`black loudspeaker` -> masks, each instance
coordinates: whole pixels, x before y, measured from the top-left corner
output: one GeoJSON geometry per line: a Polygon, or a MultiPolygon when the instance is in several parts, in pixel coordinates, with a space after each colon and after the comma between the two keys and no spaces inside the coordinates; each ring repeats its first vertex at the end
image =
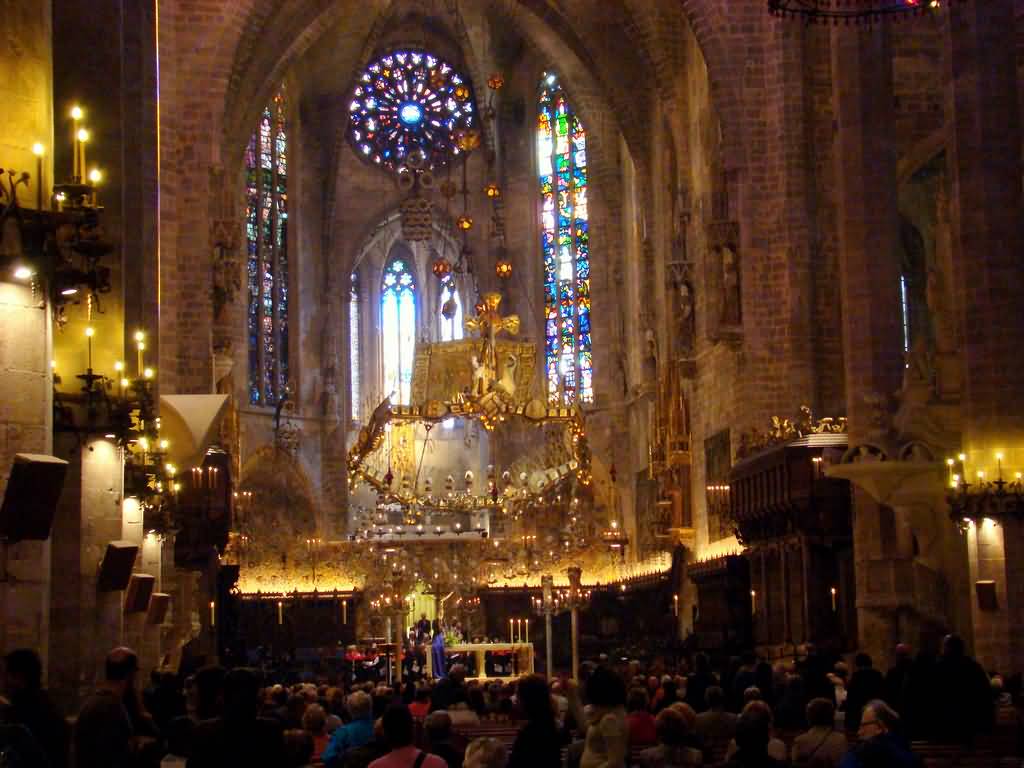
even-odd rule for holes
{"type": "Polygon", "coordinates": [[[107,592],[127,589],[139,547],[131,542],[124,541],[109,542],[99,569],[97,587],[98,592],[107,592]]]}
{"type": "Polygon", "coordinates": [[[11,542],[27,540],[45,540],[49,538],[56,508],[62,489],[68,465],[67,461],[48,455],[19,453],[15,456],[0,509],[0,536],[11,542]]]}
{"type": "Polygon", "coordinates": [[[995,611],[999,610],[999,606],[995,581],[991,580],[977,580],[975,586],[979,609],[983,611],[995,611]]]}
{"type": "Polygon", "coordinates": [[[169,608],[171,596],[166,593],[152,593],[150,599],[147,612],[146,621],[146,625],[159,625],[163,623],[169,608]]]}
{"type": "Polygon", "coordinates": [[[155,586],[155,577],[148,574],[134,573],[130,576],[125,595],[124,609],[125,613],[139,613],[147,611],[152,593],[155,586]]]}

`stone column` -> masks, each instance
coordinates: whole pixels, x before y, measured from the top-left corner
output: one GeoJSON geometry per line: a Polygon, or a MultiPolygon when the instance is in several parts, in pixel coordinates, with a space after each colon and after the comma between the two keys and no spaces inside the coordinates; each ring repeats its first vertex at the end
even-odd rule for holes
{"type": "MultiPolygon", "coordinates": [[[[838,125],[836,148],[839,208],[838,215],[845,380],[851,445],[863,441],[870,432],[873,414],[866,396],[888,397],[899,389],[903,368],[899,300],[898,223],[894,105],[888,26],[883,24],[833,28],[831,35],[834,102],[838,125]]],[[[900,565],[910,562],[888,545],[894,514],[871,501],[862,491],[855,491],[853,520],[859,639],[859,647],[883,659],[897,639],[897,615],[905,599],[898,590],[910,580],[900,578],[900,565]]]]}
{"type": "MultiPolygon", "coordinates": [[[[1024,290],[1024,265],[1021,261],[1021,135],[1018,100],[1014,0],[987,0],[983,3],[954,3],[950,5],[947,35],[949,49],[948,118],[951,124],[949,151],[952,187],[951,220],[953,243],[954,295],[961,329],[963,441],[967,479],[972,482],[978,469],[994,480],[997,471],[995,452],[1004,452],[1003,469],[1010,472],[1024,468],[1024,411],[1020,406],[1020,394],[1024,389],[1024,368],[1018,359],[1024,344],[1024,316],[1019,303],[1024,290]]],[[[987,666],[1018,669],[1024,661],[1024,547],[1019,520],[999,520],[1000,531],[972,530],[976,545],[970,553],[971,580],[994,579],[998,606],[995,611],[980,611],[976,595],[971,595],[975,652],[987,666]]]]}

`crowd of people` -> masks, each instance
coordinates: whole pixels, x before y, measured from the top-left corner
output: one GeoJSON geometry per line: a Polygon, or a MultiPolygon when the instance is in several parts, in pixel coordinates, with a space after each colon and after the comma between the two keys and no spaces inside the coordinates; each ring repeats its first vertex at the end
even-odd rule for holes
{"type": "Polygon", "coordinates": [[[749,653],[715,669],[703,653],[672,664],[601,659],[582,665],[579,682],[531,675],[505,682],[471,679],[459,664],[440,680],[350,684],[337,680],[268,685],[255,669],[208,666],[183,679],[166,671],[154,673],[143,690],[137,655],[128,648],[115,648],[105,660],[104,679],[70,721],[58,712],[42,686],[42,665],[32,650],[16,650],[4,656],[0,727],[0,765],[51,768],[221,768],[228,766],[283,768],[548,768],[606,768],[726,765],[730,768],[770,768],[787,765],[821,768],[901,768],[918,764],[911,748],[912,739],[969,745],[993,726],[997,703],[1013,698],[1020,681],[1005,685],[967,655],[960,637],[948,636],[939,659],[931,659],[902,645],[895,649],[896,663],[883,674],[864,653],[854,657],[854,670],[808,646],[797,659],[772,665],[749,653]],[[514,738],[508,744],[490,736],[471,738],[499,724],[514,738]]]}

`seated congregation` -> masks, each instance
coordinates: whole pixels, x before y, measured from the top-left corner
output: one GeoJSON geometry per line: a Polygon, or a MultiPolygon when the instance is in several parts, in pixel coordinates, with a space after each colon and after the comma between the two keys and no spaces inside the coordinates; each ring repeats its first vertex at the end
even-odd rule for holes
{"type": "Polygon", "coordinates": [[[1005,684],[966,655],[960,637],[950,635],[937,660],[902,645],[895,649],[896,663],[884,675],[866,654],[857,654],[852,674],[844,660],[828,658],[811,645],[797,659],[772,665],[749,652],[716,668],[704,653],[671,661],[610,663],[605,656],[582,665],[579,681],[530,675],[500,682],[469,678],[463,665],[454,665],[446,677],[385,685],[322,677],[283,685],[252,668],[204,666],[185,678],[156,670],[143,690],[137,654],[124,646],[112,650],[105,661],[105,680],[71,718],[61,715],[42,686],[39,656],[24,648],[4,657],[4,698],[0,710],[0,756],[6,765],[52,768],[220,768],[227,766],[290,768],[671,768],[675,766],[873,768],[1018,765],[1020,676],[1005,684]]]}

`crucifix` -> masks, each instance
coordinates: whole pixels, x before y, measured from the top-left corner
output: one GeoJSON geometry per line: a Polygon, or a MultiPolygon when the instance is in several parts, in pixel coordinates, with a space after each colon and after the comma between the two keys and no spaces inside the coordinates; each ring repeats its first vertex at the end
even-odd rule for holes
{"type": "Polygon", "coordinates": [[[498,377],[496,335],[501,332],[516,334],[519,329],[520,321],[518,315],[501,316],[499,310],[502,297],[500,293],[490,292],[483,295],[481,302],[477,306],[477,315],[465,322],[466,329],[477,333],[483,340],[480,359],[474,359],[473,394],[480,396],[490,391],[491,385],[498,377]]]}

